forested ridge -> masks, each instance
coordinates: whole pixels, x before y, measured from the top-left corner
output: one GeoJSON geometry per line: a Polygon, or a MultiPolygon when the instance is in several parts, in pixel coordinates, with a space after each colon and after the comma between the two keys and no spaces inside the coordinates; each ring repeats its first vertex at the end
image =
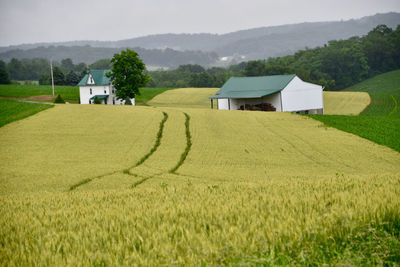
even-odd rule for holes
{"type": "Polygon", "coordinates": [[[289,74],[295,73],[303,80],[323,85],[326,89],[339,90],[373,76],[377,74],[400,68],[400,25],[394,30],[384,25],[379,25],[363,37],[352,37],[346,40],[329,41],[326,45],[312,49],[301,50],[292,55],[281,57],[270,58],[266,60],[258,60],[245,62],[225,68],[214,67],[206,69],[197,65],[184,65],[173,71],[157,71],[151,72],[151,86],[156,87],[221,87],[231,76],[255,76],[289,74]]]}
{"type": "MultiPolygon", "coordinates": [[[[265,60],[257,60],[244,62],[230,66],[226,68],[218,67],[205,68],[197,64],[184,64],[173,70],[167,71],[149,71],[151,78],[148,87],[221,87],[231,76],[254,76],[288,74],[296,73],[303,80],[323,85],[328,90],[339,90],[373,76],[377,74],[400,68],[400,25],[394,30],[385,25],[379,25],[362,37],[352,37],[345,40],[339,40],[329,41],[325,46],[301,50],[289,56],[269,58],[265,60]]],[[[39,80],[41,84],[49,84],[49,62],[44,59],[29,59],[19,60],[14,58],[7,63],[0,61],[0,77],[2,82],[6,83],[10,80],[39,80]]],[[[84,63],[74,64],[70,58],[55,62],[54,72],[56,84],[75,85],[89,69],[110,69],[109,59],[99,60],[88,66],[84,63]]]]}

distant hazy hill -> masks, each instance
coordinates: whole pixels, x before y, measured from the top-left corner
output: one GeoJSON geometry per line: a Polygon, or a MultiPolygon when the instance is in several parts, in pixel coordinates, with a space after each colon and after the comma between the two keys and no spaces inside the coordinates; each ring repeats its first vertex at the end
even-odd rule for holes
{"type": "MultiPolygon", "coordinates": [[[[83,61],[88,63],[100,58],[109,57],[112,53],[106,51],[120,51],[116,48],[129,47],[139,47],[149,49],[162,49],[169,48],[179,51],[192,51],[215,52],[222,57],[236,56],[242,60],[257,59],[262,59],[270,57],[287,55],[306,47],[311,48],[325,44],[330,40],[345,39],[357,35],[364,35],[377,25],[384,24],[393,28],[400,24],[400,13],[385,13],[353,20],[292,24],[288,25],[265,27],[239,31],[225,34],[161,34],[116,41],[76,41],[57,43],[28,44],[16,46],[0,47],[0,59],[9,59],[11,54],[15,57],[20,58],[28,56],[33,57],[37,51],[30,50],[41,46],[48,47],[53,45],[69,47],[90,45],[92,49],[87,48],[84,53],[77,53],[72,47],[69,53],[65,52],[65,56],[69,57],[78,62],[83,61]],[[13,53],[9,52],[16,49],[22,49],[13,53]],[[20,51],[25,49],[27,53],[20,51]]],[[[202,54],[198,52],[184,52],[188,54],[194,53],[190,60],[184,63],[210,64],[209,60],[213,58],[216,54],[202,54]],[[205,61],[197,61],[200,56],[207,56],[205,61]]],[[[143,58],[149,57],[156,58],[164,53],[159,50],[141,50],[147,53],[143,58]]],[[[163,65],[165,60],[155,60],[154,64],[163,65]]],[[[176,61],[169,65],[177,65],[176,61]]],[[[63,51],[68,50],[63,47],[63,51]]],[[[170,61],[175,61],[171,57],[170,61]]]]}
{"type": "MultiPolygon", "coordinates": [[[[400,24],[400,13],[388,13],[386,14],[378,14],[354,20],[326,22],[305,23],[249,29],[220,35],[210,34],[171,34],[155,35],[107,43],[110,45],[117,46],[156,48],[163,48],[167,47],[179,50],[192,50],[213,51],[217,52],[219,56],[231,56],[235,54],[244,55],[248,59],[263,59],[272,56],[286,55],[307,47],[311,48],[325,44],[330,40],[345,39],[355,35],[359,36],[367,34],[371,29],[380,24],[385,24],[390,27],[394,28],[400,24]]],[[[101,46],[101,43],[93,44],[101,46]]]]}

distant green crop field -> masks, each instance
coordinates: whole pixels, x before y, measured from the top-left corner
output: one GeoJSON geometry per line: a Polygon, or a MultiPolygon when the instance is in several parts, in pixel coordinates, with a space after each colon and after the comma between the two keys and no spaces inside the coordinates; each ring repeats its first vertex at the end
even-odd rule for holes
{"type": "MultiPolygon", "coordinates": [[[[51,86],[47,85],[27,85],[13,84],[11,85],[0,85],[0,96],[7,97],[26,98],[44,95],[52,95],[52,91],[51,86]]],[[[64,100],[75,100],[76,103],[79,99],[79,87],[75,86],[55,86],[55,95],[60,94],[64,100]]],[[[170,88],[140,88],[140,93],[142,94],[136,96],[136,103],[141,104],[141,103],[145,104],[155,96],[164,92],[167,90],[170,90],[170,88]]]]}
{"type": "Polygon", "coordinates": [[[396,95],[400,95],[400,70],[396,70],[394,71],[388,72],[371,78],[345,89],[345,91],[350,91],[367,92],[370,94],[396,95]]]}
{"type": "Polygon", "coordinates": [[[379,116],[377,115],[400,117],[400,95],[391,94],[386,95],[382,94],[371,94],[371,104],[360,114],[362,115],[379,116]]]}
{"type": "MultiPolygon", "coordinates": [[[[23,98],[42,95],[52,95],[52,89],[50,85],[24,85],[12,84],[10,85],[0,85],[0,96],[9,97],[16,97],[23,98]]],[[[79,88],[75,86],[55,86],[55,95],[60,94],[63,99],[70,100],[79,100],[79,88]]]]}
{"type": "Polygon", "coordinates": [[[368,116],[364,115],[358,116],[332,115],[310,115],[311,117],[320,121],[329,126],[331,126],[341,130],[355,134],[375,142],[379,144],[387,146],[399,152],[400,152],[400,117],[382,116],[368,116]]]}
{"type": "Polygon", "coordinates": [[[385,73],[366,80],[362,82],[345,89],[347,91],[353,91],[368,92],[371,96],[372,99],[371,104],[361,115],[386,115],[400,117],[400,70],[396,70],[389,72],[385,73]]]}
{"type": "Polygon", "coordinates": [[[387,146],[395,150],[400,152],[400,74],[400,70],[385,73],[364,81],[344,90],[347,91],[357,91],[370,93],[371,99],[371,104],[358,116],[315,115],[308,115],[311,117],[325,123],[326,125],[334,127],[344,131],[352,133],[375,142],[379,144],[387,146]]]}
{"type": "Polygon", "coordinates": [[[22,119],[37,113],[43,110],[53,107],[53,105],[28,103],[20,102],[15,100],[7,99],[0,99],[0,127],[6,124],[17,120],[22,119]]]}

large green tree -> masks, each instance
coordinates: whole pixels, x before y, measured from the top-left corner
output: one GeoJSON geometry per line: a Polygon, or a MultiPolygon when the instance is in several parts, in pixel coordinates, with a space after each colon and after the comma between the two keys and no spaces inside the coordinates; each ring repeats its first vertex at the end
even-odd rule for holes
{"type": "Polygon", "coordinates": [[[116,95],[118,99],[134,98],[135,96],[140,94],[139,89],[141,87],[145,87],[150,78],[146,73],[146,69],[145,65],[136,52],[132,50],[128,49],[123,51],[119,54],[115,54],[111,60],[112,66],[112,71],[106,75],[111,79],[113,85],[116,89],[116,95]]]}

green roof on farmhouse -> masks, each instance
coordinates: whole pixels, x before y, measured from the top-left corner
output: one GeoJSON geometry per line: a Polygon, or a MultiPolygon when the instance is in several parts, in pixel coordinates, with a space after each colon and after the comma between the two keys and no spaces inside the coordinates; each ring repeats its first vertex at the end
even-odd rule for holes
{"type": "Polygon", "coordinates": [[[271,76],[249,77],[231,77],[214,96],[209,99],[230,98],[259,98],[276,93],[284,89],[289,83],[296,75],[294,73],[290,75],[275,75],[271,76]]]}
{"type": "Polygon", "coordinates": [[[78,84],[78,86],[84,86],[88,85],[87,83],[89,76],[90,75],[91,75],[94,81],[94,84],[92,85],[109,85],[110,83],[110,78],[106,77],[106,73],[111,71],[109,70],[90,70],[82,79],[78,84]]]}

